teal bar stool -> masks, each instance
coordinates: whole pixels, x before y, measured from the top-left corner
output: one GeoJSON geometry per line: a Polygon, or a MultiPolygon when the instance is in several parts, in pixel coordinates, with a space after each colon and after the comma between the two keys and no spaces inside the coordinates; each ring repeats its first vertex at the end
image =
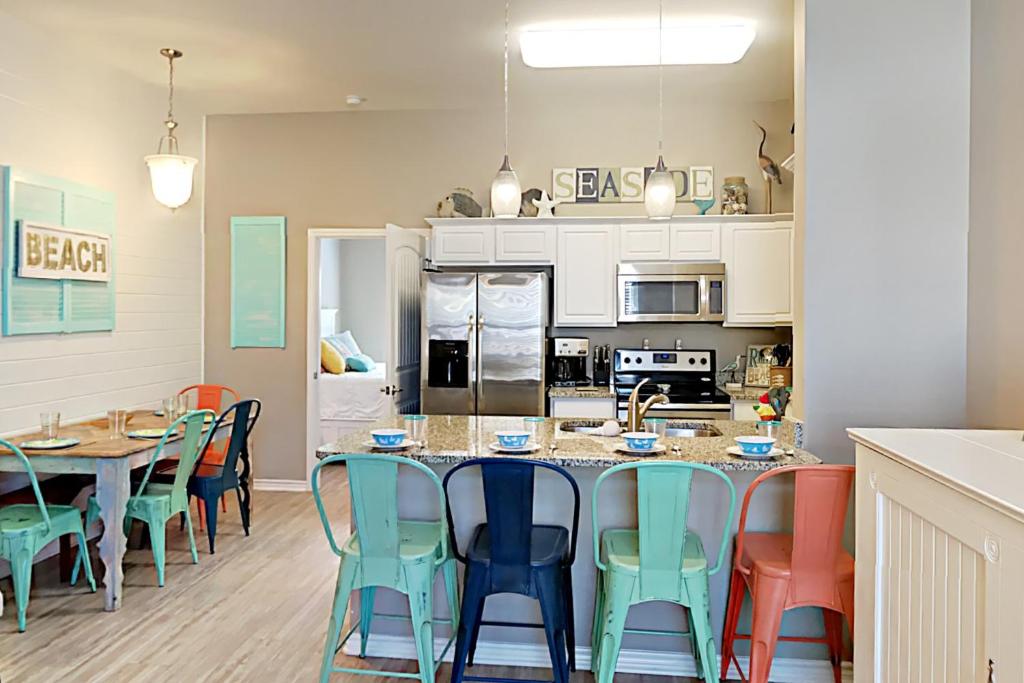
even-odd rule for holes
{"type": "Polygon", "coordinates": [[[96,587],[92,572],[84,553],[86,542],[81,512],[77,507],[66,505],[49,505],[44,502],[38,482],[29,460],[19,448],[6,440],[0,439],[0,446],[11,451],[26,470],[36,500],[36,504],[19,504],[0,507],[0,558],[9,561],[13,580],[18,624],[18,630],[23,633],[26,629],[26,614],[29,597],[33,560],[36,554],[52,541],[64,535],[76,535],[79,549],[71,582],[73,586],[77,581],[78,568],[84,564],[90,588],[95,592],[96,587]]]}
{"type": "Polygon", "coordinates": [[[719,673],[709,614],[709,577],[722,568],[735,511],[736,495],[732,482],[721,471],[705,465],[682,462],[628,462],[611,468],[598,477],[593,491],[592,514],[595,562],[599,570],[595,595],[595,615],[592,636],[592,668],[598,683],[612,682],[624,633],[675,636],[689,635],[700,678],[717,682],[719,673]],[[723,481],[729,494],[729,510],[724,526],[716,565],[709,571],[701,537],[686,527],[692,480],[695,472],[707,472],[723,481]],[[599,491],[607,477],[636,469],[637,487],[638,529],[610,529],[601,534],[599,530],[599,491]],[[680,632],[624,628],[629,606],[650,601],[672,602],[688,609],[689,632],[680,632]]]}
{"type": "Polygon", "coordinates": [[[411,467],[425,474],[435,487],[441,511],[446,509],[445,497],[440,480],[434,472],[418,462],[397,455],[332,455],[317,464],[312,473],[313,495],[331,550],[341,558],[319,681],[326,683],[332,673],[408,678],[430,683],[435,680],[436,670],[455,638],[458,628],[459,602],[455,560],[449,549],[447,525],[443,519],[436,522],[400,520],[398,510],[398,465],[411,467]],[[373,618],[406,620],[402,616],[373,614],[376,587],[390,588],[408,596],[419,671],[414,673],[336,667],[333,659],[357,629],[360,633],[360,656],[364,658],[373,618]],[[320,492],[319,475],[323,466],[346,463],[355,532],[339,547],[335,540],[320,492]],[[443,574],[452,619],[433,618],[433,587],[439,568],[443,574]],[[360,619],[342,639],[341,634],[352,590],[360,590],[360,619]],[[442,652],[435,657],[433,627],[435,623],[451,624],[452,634],[442,652]]]}
{"type": "MultiPolygon", "coordinates": [[[[176,515],[184,515],[193,565],[199,562],[188,505],[187,483],[200,454],[206,447],[214,431],[211,427],[204,436],[205,421],[207,416],[212,420],[216,415],[210,410],[199,410],[190,412],[174,421],[159,440],[144,475],[135,492],[128,500],[124,522],[124,534],[129,535],[133,519],[147,524],[156,568],[158,584],[161,588],[165,585],[166,539],[166,522],[176,515]],[[156,466],[169,439],[177,434],[181,425],[185,425],[178,460],[178,466],[171,483],[151,481],[156,466]]],[[[89,526],[99,519],[101,510],[96,497],[89,497],[86,519],[89,526]]],[[[74,583],[78,568],[77,564],[71,578],[74,583]]]]}

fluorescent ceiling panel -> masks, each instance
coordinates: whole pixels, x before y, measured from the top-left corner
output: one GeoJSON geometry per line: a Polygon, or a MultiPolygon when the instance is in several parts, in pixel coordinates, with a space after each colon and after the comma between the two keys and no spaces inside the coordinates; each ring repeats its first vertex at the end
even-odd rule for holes
{"type": "MultiPolygon", "coordinates": [[[[658,27],[626,26],[622,27],[591,27],[525,30],[520,33],[520,45],[524,64],[536,68],[631,66],[647,66],[658,65],[658,27]]],[[[663,63],[667,65],[725,64],[738,62],[746,54],[757,33],[751,24],[737,21],[718,23],[694,23],[664,27],[663,32],[663,63]]]]}

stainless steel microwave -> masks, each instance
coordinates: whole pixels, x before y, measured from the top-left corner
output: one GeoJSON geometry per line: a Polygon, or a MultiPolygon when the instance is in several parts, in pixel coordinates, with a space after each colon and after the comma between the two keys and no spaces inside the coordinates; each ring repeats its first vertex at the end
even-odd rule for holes
{"type": "Polygon", "coordinates": [[[723,321],[725,317],[725,266],[720,263],[695,263],[683,264],[661,263],[621,264],[618,271],[618,322],[678,322],[723,321]]]}

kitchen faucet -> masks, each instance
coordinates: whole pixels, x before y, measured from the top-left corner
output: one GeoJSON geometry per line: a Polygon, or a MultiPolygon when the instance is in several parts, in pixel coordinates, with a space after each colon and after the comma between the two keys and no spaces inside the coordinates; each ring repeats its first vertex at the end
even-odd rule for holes
{"type": "Polygon", "coordinates": [[[669,403],[669,398],[663,394],[656,394],[651,396],[642,404],[639,403],[639,389],[650,380],[646,377],[636,384],[629,398],[627,416],[627,432],[639,432],[645,416],[650,407],[655,404],[665,404],[669,403]]]}

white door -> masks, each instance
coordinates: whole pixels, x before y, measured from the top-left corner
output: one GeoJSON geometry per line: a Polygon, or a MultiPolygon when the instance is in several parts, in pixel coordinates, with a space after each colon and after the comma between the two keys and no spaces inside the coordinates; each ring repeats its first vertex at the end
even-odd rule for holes
{"type": "Polygon", "coordinates": [[[574,327],[616,327],[616,308],[617,226],[558,225],[555,273],[555,326],[574,327]]]}
{"type": "Polygon", "coordinates": [[[390,411],[392,415],[416,413],[420,408],[420,359],[421,352],[420,333],[421,281],[422,264],[425,250],[424,239],[419,232],[389,224],[386,228],[386,274],[385,283],[386,301],[389,308],[386,318],[388,344],[386,393],[392,398],[390,411]]]}

